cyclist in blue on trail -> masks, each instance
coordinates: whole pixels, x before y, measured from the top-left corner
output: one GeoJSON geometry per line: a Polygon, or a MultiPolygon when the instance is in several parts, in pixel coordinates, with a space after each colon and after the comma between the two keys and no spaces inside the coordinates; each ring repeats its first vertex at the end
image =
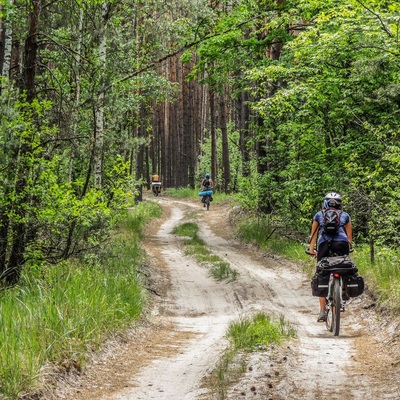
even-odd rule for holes
{"type": "MultiPolygon", "coordinates": [[[[309,252],[317,257],[318,262],[324,257],[328,257],[330,249],[331,254],[340,255],[348,255],[352,242],[352,228],[351,219],[348,213],[342,210],[342,200],[340,195],[335,192],[330,192],[324,197],[322,209],[314,215],[311,230],[311,236],[309,252]],[[314,249],[317,242],[317,250],[314,249]]],[[[318,322],[325,322],[327,315],[325,307],[326,303],[325,297],[319,297],[320,309],[318,322]]]]}
{"type": "MultiPolygon", "coordinates": [[[[201,184],[201,191],[206,191],[211,190],[214,188],[214,184],[209,173],[206,173],[203,180],[201,184]]],[[[205,196],[202,196],[201,202],[202,201],[204,207],[206,206],[205,201],[205,196]]]]}

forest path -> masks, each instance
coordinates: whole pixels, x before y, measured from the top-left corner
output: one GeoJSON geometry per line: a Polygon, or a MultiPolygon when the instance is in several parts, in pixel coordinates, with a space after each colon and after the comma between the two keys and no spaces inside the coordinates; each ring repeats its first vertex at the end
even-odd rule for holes
{"type": "Polygon", "coordinates": [[[229,207],[212,204],[208,212],[200,204],[174,200],[161,196],[156,199],[165,210],[163,219],[154,223],[145,239],[145,247],[149,257],[148,270],[152,291],[156,293],[154,308],[148,318],[150,322],[139,327],[107,348],[101,355],[97,356],[82,377],[59,387],[57,399],[94,400],[134,400],[145,399],[174,400],[218,399],[207,394],[204,380],[214,368],[227,344],[225,336],[229,323],[259,310],[276,316],[283,315],[296,329],[298,338],[281,347],[247,356],[247,373],[227,392],[226,399],[267,399],[282,400],[292,399],[317,400],[326,398],[345,400],[364,398],[373,399],[400,399],[400,384],[397,378],[399,371],[399,347],[395,335],[388,336],[393,326],[378,320],[372,310],[363,308],[363,296],[353,300],[343,316],[340,337],[335,337],[325,329],[325,324],[317,323],[318,299],[311,297],[310,280],[297,265],[278,258],[264,255],[235,241],[228,223],[229,207]],[[228,261],[239,274],[235,282],[217,282],[210,275],[207,266],[197,264],[192,258],[183,254],[182,238],[172,234],[173,227],[193,219],[201,226],[199,234],[213,253],[228,261]],[[373,335],[374,329],[382,331],[378,336],[373,335]]]}

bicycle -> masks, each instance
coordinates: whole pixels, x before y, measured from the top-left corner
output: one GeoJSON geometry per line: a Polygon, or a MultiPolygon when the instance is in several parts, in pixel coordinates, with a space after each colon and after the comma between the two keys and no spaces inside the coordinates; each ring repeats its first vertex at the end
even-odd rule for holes
{"type": "Polygon", "coordinates": [[[203,189],[198,195],[202,197],[201,203],[202,201],[203,207],[206,207],[207,211],[209,210],[212,199],[213,190],[209,189],[203,189]]]}
{"type": "Polygon", "coordinates": [[[203,203],[205,204],[207,212],[209,210],[210,206],[211,199],[211,195],[207,194],[208,195],[203,196],[203,203]]]}
{"type": "Polygon", "coordinates": [[[158,197],[161,191],[161,182],[153,182],[151,183],[152,189],[152,190],[154,197],[158,197]]]}
{"type": "MultiPolygon", "coordinates": [[[[357,274],[357,268],[347,255],[338,256],[330,252],[328,257],[321,258],[317,266],[317,271],[312,281],[313,289],[313,295],[320,297],[326,297],[326,309],[327,315],[325,323],[327,330],[334,333],[334,336],[339,336],[341,317],[341,313],[345,311],[346,301],[352,297],[356,297],[362,294],[364,290],[364,282],[362,277],[357,274]],[[329,276],[328,281],[326,284],[326,276],[329,276]]],[[[312,255],[307,249],[306,253],[312,255]]],[[[351,248],[350,252],[354,251],[351,248]]]]}

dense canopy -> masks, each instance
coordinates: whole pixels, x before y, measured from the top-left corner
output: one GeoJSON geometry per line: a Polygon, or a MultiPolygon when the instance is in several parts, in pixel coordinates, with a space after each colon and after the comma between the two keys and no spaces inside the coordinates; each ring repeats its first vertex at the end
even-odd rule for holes
{"type": "Polygon", "coordinates": [[[0,66],[1,70],[0,119],[0,272],[7,283],[17,283],[23,265],[41,262],[57,262],[98,246],[106,237],[125,206],[127,195],[143,184],[147,185],[153,172],[160,174],[164,187],[197,187],[204,172],[210,171],[219,191],[235,192],[243,205],[251,210],[271,215],[291,228],[306,233],[312,215],[319,207],[324,193],[333,190],[340,191],[353,218],[357,239],[388,245],[398,245],[399,206],[400,124],[400,50],[399,41],[400,3],[392,0],[300,0],[164,1],[87,0],[83,1],[6,0],[0,3],[0,66]]]}

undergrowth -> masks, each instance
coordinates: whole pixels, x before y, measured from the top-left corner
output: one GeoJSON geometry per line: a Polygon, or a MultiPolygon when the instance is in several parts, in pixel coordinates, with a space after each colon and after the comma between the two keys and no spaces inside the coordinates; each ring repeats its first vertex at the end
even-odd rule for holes
{"type": "Polygon", "coordinates": [[[222,400],[226,398],[228,388],[238,381],[245,371],[247,367],[246,354],[250,352],[265,351],[275,344],[281,344],[285,341],[296,336],[296,330],[281,316],[277,319],[273,319],[271,316],[264,313],[257,313],[256,315],[233,322],[229,325],[227,336],[230,344],[222,356],[220,361],[209,378],[208,386],[213,393],[213,395],[222,400]]]}
{"type": "Polygon", "coordinates": [[[2,290],[0,301],[1,322],[0,327],[0,399],[17,399],[34,390],[40,372],[44,366],[56,365],[81,371],[85,362],[85,355],[98,348],[107,336],[121,328],[128,326],[140,316],[146,295],[142,288],[141,279],[137,268],[143,260],[143,255],[139,245],[139,241],[146,221],[161,213],[159,206],[152,203],[140,203],[136,208],[129,212],[110,243],[102,247],[102,251],[80,261],[76,260],[55,265],[41,265],[24,272],[20,284],[14,288],[2,290]]]}

